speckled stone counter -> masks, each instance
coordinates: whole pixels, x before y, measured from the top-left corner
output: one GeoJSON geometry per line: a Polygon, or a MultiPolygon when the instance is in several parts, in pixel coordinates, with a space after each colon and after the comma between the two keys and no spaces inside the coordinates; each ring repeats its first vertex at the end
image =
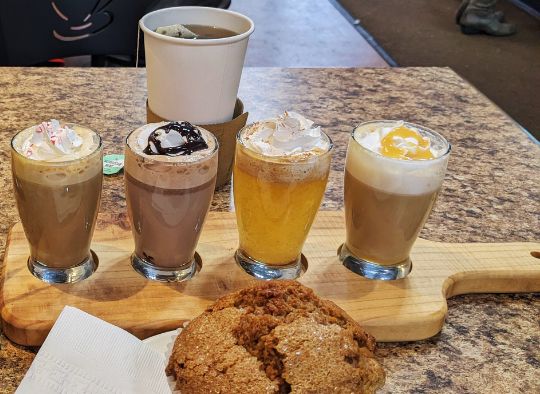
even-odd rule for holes
{"type": "MultiPolygon", "coordinates": [[[[530,140],[511,119],[452,71],[444,68],[374,69],[292,69],[246,68],[243,75],[240,95],[253,121],[289,110],[301,112],[321,125],[332,137],[336,146],[330,179],[322,209],[336,210],[342,207],[342,174],[347,143],[353,125],[362,121],[377,119],[404,119],[424,125],[443,133],[453,145],[448,171],[438,202],[421,235],[428,239],[451,242],[530,241],[540,239],[540,147],[530,140]]],[[[421,342],[380,344],[377,352],[387,371],[386,393],[445,393],[540,393],[540,294],[516,295],[473,295],[456,297],[448,301],[449,311],[446,324],[439,336],[421,342]]],[[[15,131],[53,117],[87,125],[103,134],[106,153],[121,152],[123,139],[129,131],[145,123],[146,71],[139,69],[58,69],[0,68],[0,247],[2,260],[9,227],[18,219],[12,194],[9,158],[9,142],[15,131]]],[[[0,392],[14,391],[30,364],[36,350],[16,346],[0,334],[0,392]]],[[[119,220],[126,220],[122,175],[105,178],[101,209],[114,213],[119,220]]],[[[228,210],[231,202],[229,186],[225,186],[214,198],[212,210],[228,210]]]]}

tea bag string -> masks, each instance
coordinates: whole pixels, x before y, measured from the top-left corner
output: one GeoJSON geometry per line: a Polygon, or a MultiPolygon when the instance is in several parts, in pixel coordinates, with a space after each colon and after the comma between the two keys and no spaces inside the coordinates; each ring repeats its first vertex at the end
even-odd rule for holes
{"type": "Polygon", "coordinates": [[[137,38],[136,55],[136,61],[135,68],[138,68],[139,58],[140,40],[140,35],[141,29],[138,23],[137,24],[137,38]]]}

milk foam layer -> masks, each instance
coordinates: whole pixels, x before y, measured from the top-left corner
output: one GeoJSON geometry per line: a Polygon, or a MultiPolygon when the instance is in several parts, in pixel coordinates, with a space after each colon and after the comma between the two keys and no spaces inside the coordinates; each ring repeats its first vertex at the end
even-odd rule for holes
{"type": "Polygon", "coordinates": [[[277,118],[261,121],[253,124],[242,135],[242,141],[245,146],[262,155],[274,157],[287,157],[291,159],[324,154],[331,147],[331,142],[327,136],[323,133],[320,126],[316,126],[313,121],[307,119],[295,112],[286,112],[277,118]]]}
{"type": "Polygon", "coordinates": [[[442,136],[416,125],[405,123],[408,128],[413,128],[425,136],[429,136],[431,143],[431,148],[435,158],[430,160],[404,160],[385,157],[369,147],[376,147],[376,139],[372,137],[375,133],[384,134],[384,130],[389,130],[396,126],[397,122],[393,121],[376,121],[362,124],[355,129],[349,143],[347,155],[346,169],[358,180],[370,186],[385,192],[406,195],[417,195],[432,192],[439,188],[443,180],[448,160],[449,144],[442,136]]]}
{"type": "Polygon", "coordinates": [[[211,181],[215,176],[217,171],[218,151],[218,143],[213,134],[202,128],[197,126],[208,146],[207,149],[196,151],[188,155],[169,156],[165,155],[150,155],[143,153],[148,145],[148,138],[153,131],[169,123],[169,122],[150,123],[132,132],[127,138],[127,144],[125,152],[125,172],[146,185],[168,189],[184,189],[196,187],[211,181]]]}
{"type": "Polygon", "coordinates": [[[53,120],[26,129],[17,134],[12,141],[12,147],[18,153],[12,153],[12,164],[14,172],[17,176],[31,182],[52,186],[69,185],[85,181],[102,172],[102,150],[100,137],[92,130],[79,125],[65,124],[53,120]]]}

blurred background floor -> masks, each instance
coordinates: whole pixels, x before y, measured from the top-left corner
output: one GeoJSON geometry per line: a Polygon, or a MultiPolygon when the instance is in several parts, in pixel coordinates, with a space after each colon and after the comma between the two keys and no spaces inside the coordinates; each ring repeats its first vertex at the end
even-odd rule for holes
{"type": "MultiPolygon", "coordinates": [[[[254,21],[256,28],[250,39],[245,62],[245,66],[262,67],[388,67],[388,65],[375,49],[369,44],[336,8],[329,0],[232,0],[229,9],[246,15],[254,21]]],[[[90,66],[91,60],[89,56],[80,56],[66,59],[65,66],[90,66]]]]}
{"type": "Polygon", "coordinates": [[[245,65],[263,67],[273,66],[278,67],[388,67],[383,59],[328,0],[233,0],[229,9],[248,15],[254,22],[256,27],[249,44],[245,65]]]}
{"type": "Polygon", "coordinates": [[[515,1],[499,1],[496,8],[503,11],[508,21],[516,24],[518,31],[513,37],[496,37],[484,35],[463,35],[455,22],[455,14],[462,0],[362,0],[338,0],[377,41],[380,46],[394,59],[398,66],[446,66],[450,67],[482,92],[538,139],[540,138],[540,20],[516,6],[515,1]]]}

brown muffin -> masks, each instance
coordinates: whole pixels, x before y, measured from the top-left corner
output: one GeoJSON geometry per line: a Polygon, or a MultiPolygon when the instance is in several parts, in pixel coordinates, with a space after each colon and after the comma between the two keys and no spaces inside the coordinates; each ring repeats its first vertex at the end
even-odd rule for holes
{"type": "Polygon", "coordinates": [[[333,302],[318,298],[312,290],[294,281],[268,281],[222,297],[187,326],[176,339],[166,372],[176,380],[176,389],[188,394],[207,393],[372,393],[383,386],[385,377],[383,369],[374,357],[375,339],[333,302]]]}

